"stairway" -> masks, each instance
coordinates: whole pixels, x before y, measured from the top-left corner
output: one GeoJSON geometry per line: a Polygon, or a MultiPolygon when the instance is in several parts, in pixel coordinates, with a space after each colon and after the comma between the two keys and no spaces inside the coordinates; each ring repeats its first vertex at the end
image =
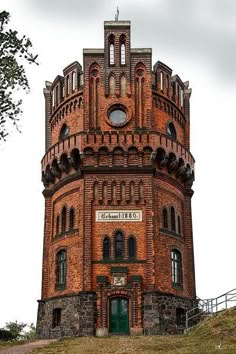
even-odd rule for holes
{"type": "Polygon", "coordinates": [[[199,322],[224,310],[236,306],[236,288],[235,288],[215,298],[207,299],[197,299],[198,303],[199,304],[186,312],[186,322],[185,331],[188,331],[193,327],[199,323],[199,322]]]}

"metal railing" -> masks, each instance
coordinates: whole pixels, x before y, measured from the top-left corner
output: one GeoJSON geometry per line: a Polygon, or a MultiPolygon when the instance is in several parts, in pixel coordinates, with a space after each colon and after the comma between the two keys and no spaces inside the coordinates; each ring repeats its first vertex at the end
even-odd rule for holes
{"type": "Polygon", "coordinates": [[[203,319],[226,309],[236,306],[236,288],[235,288],[215,298],[207,299],[203,300],[201,299],[197,299],[198,303],[199,304],[195,307],[186,312],[186,330],[188,330],[192,327],[198,323],[203,319]]]}

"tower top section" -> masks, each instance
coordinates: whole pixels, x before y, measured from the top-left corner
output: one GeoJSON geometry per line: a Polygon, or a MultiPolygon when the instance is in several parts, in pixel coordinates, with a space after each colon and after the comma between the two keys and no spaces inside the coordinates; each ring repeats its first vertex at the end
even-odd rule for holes
{"type": "Polygon", "coordinates": [[[116,20],[114,21],[104,21],[104,28],[109,27],[129,27],[130,29],[131,21],[127,20],[120,21],[116,20]]]}

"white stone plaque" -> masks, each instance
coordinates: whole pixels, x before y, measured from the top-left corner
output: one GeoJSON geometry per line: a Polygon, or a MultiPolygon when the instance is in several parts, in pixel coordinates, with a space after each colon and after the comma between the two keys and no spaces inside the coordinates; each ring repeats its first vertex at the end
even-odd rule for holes
{"type": "Polygon", "coordinates": [[[96,222],[141,222],[142,220],[142,210],[97,210],[96,213],[96,222]]]}
{"type": "Polygon", "coordinates": [[[113,276],[113,285],[116,286],[124,286],[125,284],[125,277],[123,276],[113,276]]]}

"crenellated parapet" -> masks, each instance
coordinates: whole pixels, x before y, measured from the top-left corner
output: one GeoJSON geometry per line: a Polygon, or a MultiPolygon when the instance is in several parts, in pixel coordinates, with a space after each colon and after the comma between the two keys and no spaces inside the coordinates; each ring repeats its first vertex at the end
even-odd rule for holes
{"type": "Polygon", "coordinates": [[[178,179],[182,183],[192,183],[194,179],[194,160],[190,152],[184,148],[184,146],[165,135],[155,132],[146,132],[138,133],[123,131],[115,132],[106,132],[94,133],[84,132],[73,135],[56,144],[47,152],[42,161],[42,178],[44,185],[48,187],[51,183],[53,184],[62,179],[63,173],[67,175],[78,170],[91,169],[95,169],[100,170],[105,168],[122,170],[142,168],[146,167],[159,169],[164,171],[178,179]]]}

